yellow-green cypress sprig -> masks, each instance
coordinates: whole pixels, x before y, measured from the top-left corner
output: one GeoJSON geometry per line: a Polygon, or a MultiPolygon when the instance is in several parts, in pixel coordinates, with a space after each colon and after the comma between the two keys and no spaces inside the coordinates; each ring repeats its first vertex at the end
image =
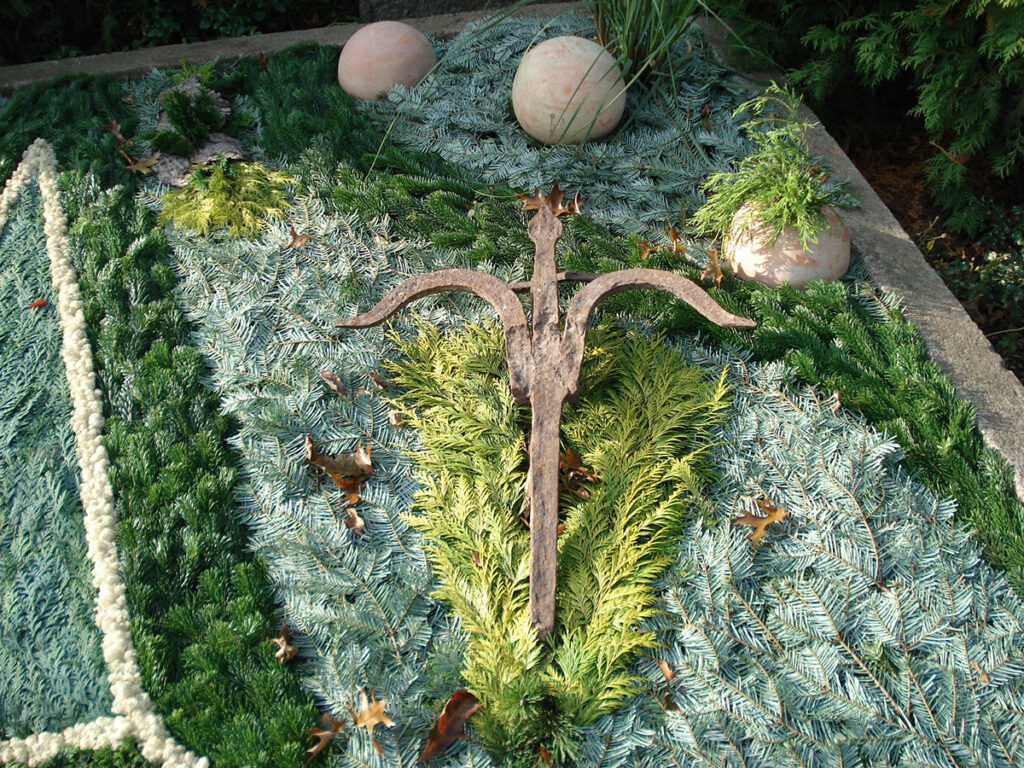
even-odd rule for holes
{"type": "Polygon", "coordinates": [[[563,446],[577,451],[600,478],[585,499],[567,492],[562,493],[556,628],[544,644],[537,643],[529,621],[529,531],[519,517],[525,510],[528,409],[513,402],[507,382],[500,329],[473,327],[446,338],[434,327],[423,327],[418,337],[400,344],[404,357],[390,372],[403,393],[394,403],[420,435],[423,451],[413,456],[422,484],[410,523],[424,534],[424,547],[439,582],[435,595],[447,603],[469,635],[462,668],[467,687],[483,704],[471,723],[476,738],[505,766],[542,766],[542,748],[559,764],[577,757],[577,730],[616,708],[637,691],[638,681],[629,669],[638,654],[655,646],[655,636],[644,624],[655,614],[654,582],[672,560],[681,526],[704,506],[701,490],[710,430],[728,404],[724,382],[685,364],[680,354],[656,342],[604,327],[591,332],[580,401],[565,409],[563,446]]]}

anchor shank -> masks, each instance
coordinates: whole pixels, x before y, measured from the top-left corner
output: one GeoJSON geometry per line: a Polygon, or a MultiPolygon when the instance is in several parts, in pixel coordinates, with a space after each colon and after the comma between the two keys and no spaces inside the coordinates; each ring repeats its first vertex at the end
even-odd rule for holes
{"type": "Polygon", "coordinates": [[[529,449],[530,463],[529,485],[527,491],[530,504],[530,619],[540,641],[544,640],[555,624],[555,608],[558,512],[559,494],[558,483],[560,419],[564,394],[550,379],[535,380],[532,396],[532,424],[529,449]]]}
{"type": "Polygon", "coordinates": [[[555,253],[555,246],[563,230],[562,224],[548,207],[542,207],[530,221],[528,227],[529,234],[536,246],[533,273],[531,283],[533,340],[535,353],[540,358],[546,357],[545,352],[550,348],[551,357],[559,354],[557,347],[559,331],[557,273],[555,253]]]}

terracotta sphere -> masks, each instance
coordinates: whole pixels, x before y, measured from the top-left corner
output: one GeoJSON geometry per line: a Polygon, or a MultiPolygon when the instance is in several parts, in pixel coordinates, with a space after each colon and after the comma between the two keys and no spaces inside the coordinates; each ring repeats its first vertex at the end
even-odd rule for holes
{"type": "Polygon", "coordinates": [[[397,84],[414,87],[436,63],[436,55],[430,43],[422,33],[407,24],[395,21],[381,21],[366,25],[355,32],[342,49],[338,63],[338,82],[345,92],[357,98],[374,100],[380,97],[397,84]]]}
{"type": "Polygon", "coordinates": [[[848,270],[850,259],[850,239],[848,230],[834,210],[827,206],[822,209],[829,227],[818,234],[818,239],[805,250],[795,229],[791,227],[784,229],[775,242],[770,244],[771,230],[767,225],[755,225],[743,228],[740,224],[749,211],[749,206],[743,206],[733,219],[733,225],[724,245],[724,254],[731,264],[734,272],[744,279],[757,281],[774,288],[786,283],[801,289],[814,279],[837,280],[848,270]]]}
{"type": "Polygon", "coordinates": [[[616,60],[598,43],[576,36],[562,36],[549,39],[535,46],[525,54],[515,74],[512,90],[512,106],[517,119],[527,134],[545,144],[574,144],[608,135],[619,122],[625,108],[626,86],[616,60]]]}

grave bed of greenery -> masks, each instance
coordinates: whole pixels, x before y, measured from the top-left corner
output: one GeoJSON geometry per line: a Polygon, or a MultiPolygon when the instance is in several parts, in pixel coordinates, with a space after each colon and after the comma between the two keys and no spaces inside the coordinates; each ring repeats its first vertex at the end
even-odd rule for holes
{"type": "MultiPolygon", "coordinates": [[[[413,763],[433,720],[456,688],[469,685],[485,707],[441,760],[460,765],[656,765],[697,760],[794,764],[815,757],[865,762],[961,758],[987,765],[1018,752],[1022,684],[1024,526],[1007,465],[981,442],[971,405],[959,399],[892,297],[880,294],[855,263],[845,280],[798,290],[707,278],[707,244],[687,240],[683,252],[663,233],[699,205],[698,180],[741,156],[746,146],[730,111],[740,97],[692,38],[683,98],[693,122],[663,119],[652,103],[634,102],[635,124],[598,149],[541,151],[511,131],[508,115],[469,109],[459,124],[450,94],[466,71],[456,65],[420,90],[360,107],[335,86],[336,49],[303,47],[257,61],[153,75],[134,83],[79,79],[19,90],[0,109],[0,171],[6,180],[33,139],[46,137],[62,162],[61,190],[105,414],[111,478],[121,519],[117,540],[144,686],[175,738],[216,765],[299,765],[308,757],[334,765],[413,763]],[[565,442],[601,480],[594,489],[566,498],[561,578],[568,631],[541,653],[523,630],[522,411],[507,395],[500,344],[486,311],[464,297],[431,300],[392,332],[329,333],[332,320],[364,310],[404,276],[447,266],[477,267],[511,281],[524,279],[532,250],[518,193],[553,182],[555,173],[595,214],[568,218],[558,262],[566,270],[602,272],[634,265],[670,269],[701,283],[728,310],[758,321],[754,332],[719,329],[665,297],[626,292],[608,301],[592,333],[581,399],[566,412],[565,442]],[[241,180],[223,163],[185,188],[210,207],[280,211],[232,233],[194,205],[169,206],[166,189],[126,171],[118,136],[138,138],[154,127],[164,88],[193,75],[231,101],[234,131],[265,176],[241,180]],[[375,467],[356,506],[366,529],[355,533],[338,489],[304,460],[307,434],[331,454],[370,444],[375,467]],[[790,513],[759,542],[728,522],[758,502],[790,513]],[[645,178],[600,177],[592,151],[614,168],[652,147],[664,162],[645,178]],[[384,702],[395,727],[358,728],[348,716],[367,696],[384,702]],[[286,620],[299,658],[281,665],[270,641],[286,620]],[[969,634],[958,652],[929,633],[947,625],[969,634]],[[673,157],[662,154],[673,129],[692,137],[673,157]],[[947,710],[950,695],[970,703],[966,726],[947,710]],[[332,394],[318,375],[335,371],[348,395],[332,394]],[[850,613],[878,610],[878,626],[856,625],[850,613]],[[309,737],[321,723],[317,708],[330,714],[325,741],[309,737]],[[827,625],[852,646],[839,658],[827,625]],[[592,617],[633,610],[625,625],[592,617]],[[489,620],[477,614],[482,601],[497,608],[489,620]],[[369,373],[392,380],[382,392],[369,373]]],[[[539,30],[525,22],[452,42],[453,63],[493,52],[471,70],[478,83],[497,76],[539,30]]],[[[62,754],[48,765],[128,766],[143,762],[128,744],[121,749],[62,754]]]]}

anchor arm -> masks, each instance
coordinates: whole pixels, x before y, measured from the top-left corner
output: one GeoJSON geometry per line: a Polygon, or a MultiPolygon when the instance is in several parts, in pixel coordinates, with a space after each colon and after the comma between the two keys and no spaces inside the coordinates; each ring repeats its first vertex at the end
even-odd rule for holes
{"type": "Polygon", "coordinates": [[[669,293],[693,307],[709,320],[720,326],[744,328],[751,328],[757,325],[754,321],[733,314],[725,310],[706,292],[691,280],[667,271],[637,268],[618,271],[601,275],[583,287],[571,300],[566,316],[562,341],[563,375],[571,396],[578,394],[578,380],[583,353],[586,329],[593,310],[602,299],[623,291],[639,289],[650,289],[669,293]]]}
{"type": "Polygon", "coordinates": [[[369,311],[355,317],[335,322],[335,327],[348,328],[363,328],[378,325],[415,300],[438,293],[464,291],[483,299],[494,307],[503,326],[512,393],[517,402],[525,402],[529,396],[532,354],[526,316],[522,304],[509,287],[496,277],[477,271],[461,269],[449,269],[411,278],[388,292],[378,304],[369,311]]]}
{"type": "MultiPolygon", "coordinates": [[[[599,275],[595,273],[575,272],[558,272],[556,278],[559,283],[568,281],[583,282],[589,282],[597,278],[599,275]]],[[[514,283],[508,285],[513,292],[520,293],[529,292],[532,288],[532,280],[514,283]]]]}

